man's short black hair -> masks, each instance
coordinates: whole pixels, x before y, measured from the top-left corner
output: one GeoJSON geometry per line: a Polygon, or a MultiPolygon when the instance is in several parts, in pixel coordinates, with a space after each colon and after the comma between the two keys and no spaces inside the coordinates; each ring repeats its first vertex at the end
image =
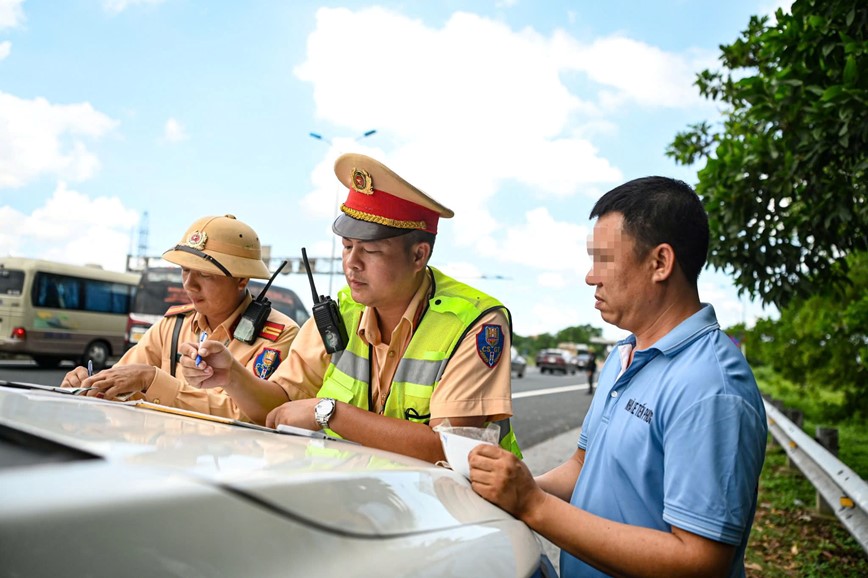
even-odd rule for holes
{"type": "Polygon", "coordinates": [[[673,248],[677,262],[688,280],[696,284],[700,273],[706,262],[709,243],[709,227],[707,214],[699,197],[691,187],[682,181],[661,176],[650,176],[632,180],[609,191],[598,200],[591,211],[590,218],[594,219],[610,213],[623,214],[624,230],[635,239],[637,256],[641,257],[650,249],[662,243],[667,243],[673,248]]]}

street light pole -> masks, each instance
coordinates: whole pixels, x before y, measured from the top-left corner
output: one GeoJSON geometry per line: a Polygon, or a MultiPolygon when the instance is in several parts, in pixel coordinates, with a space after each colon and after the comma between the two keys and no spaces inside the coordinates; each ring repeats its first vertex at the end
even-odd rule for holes
{"type": "MultiPolygon", "coordinates": [[[[332,295],[332,284],[335,273],[334,268],[336,257],[336,235],[332,235],[332,249],[330,263],[329,282],[328,295],[332,295]]],[[[310,132],[309,137],[328,143],[331,146],[333,146],[333,141],[318,133],[310,132]]],[[[356,137],[352,138],[352,142],[357,142],[362,139],[373,135],[378,131],[375,129],[371,129],[356,137]]],[[[336,190],[334,219],[337,218],[338,207],[340,200],[340,196],[341,189],[336,190]]]]}

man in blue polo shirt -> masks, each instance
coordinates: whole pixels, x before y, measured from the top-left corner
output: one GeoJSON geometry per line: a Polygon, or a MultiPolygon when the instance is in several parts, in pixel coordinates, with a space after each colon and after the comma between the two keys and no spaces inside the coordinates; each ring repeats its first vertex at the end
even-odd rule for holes
{"type": "Polygon", "coordinates": [[[646,177],[623,184],[599,198],[590,215],[597,220],[588,248],[593,262],[585,282],[595,287],[595,306],[605,321],[632,333],[611,352],[599,376],[597,392],[585,418],[576,453],[562,465],[534,479],[525,464],[495,446],[478,446],[470,455],[471,485],[479,494],[525,521],[531,528],[561,547],[561,577],[620,575],[643,576],[744,576],[744,554],[756,506],[757,484],[764,459],[767,423],[761,398],[748,363],[718,325],[712,305],[700,303],[696,280],[706,261],[709,239],[708,218],[696,193],[685,183],[662,177],[646,177]]]}

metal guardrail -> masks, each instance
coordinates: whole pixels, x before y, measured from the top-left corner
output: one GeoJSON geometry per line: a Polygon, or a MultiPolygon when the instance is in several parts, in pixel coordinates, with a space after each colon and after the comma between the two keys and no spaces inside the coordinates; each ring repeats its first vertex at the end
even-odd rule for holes
{"type": "Polygon", "coordinates": [[[769,430],[775,439],[786,451],[790,461],[796,465],[831,507],[837,517],[867,553],[868,551],[868,484],[850,468],[813,439],[769,402],[764,402],[769,424],[769,430]]]}

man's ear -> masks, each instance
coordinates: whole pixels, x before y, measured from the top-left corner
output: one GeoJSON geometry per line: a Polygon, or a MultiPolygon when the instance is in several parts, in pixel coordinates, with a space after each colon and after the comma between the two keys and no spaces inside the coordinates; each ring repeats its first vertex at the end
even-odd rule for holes
{"type": "Polygon", "coordinates": [[[237,279],[238,283],[238,287],[239,291],[243,291],[248,285],[250,280],[249,278],[239,278],[237,279]]]}
{"type": "Polygon", "coordinates": [[[426,242],[422,242],[415,244],[412,250],[412,256],[414,264],[417,266],[417,270],[420,270],[427,266],[428,260],[430,259],[432,248],[430,244],[426,242]]]}
{"type": "Polygon", "coordinates": [[[649,257],[652,268],[652,280],[656,282],[662,282],[670,278],[673,274],[677,265],[674,250],[668,243],[662,243],[651,250],[649,257]]]}

